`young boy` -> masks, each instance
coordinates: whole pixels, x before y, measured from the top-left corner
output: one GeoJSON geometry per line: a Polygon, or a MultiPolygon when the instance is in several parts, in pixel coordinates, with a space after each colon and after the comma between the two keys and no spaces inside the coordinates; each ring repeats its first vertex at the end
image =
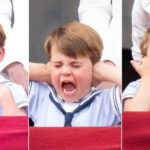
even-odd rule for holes
{"type": "MultiPolygon", "coordinates": [[[[98,34],[90,27],[86,25],[81,24],[77,22],[72,22],[60,27],[53,32],[47,39],[45,43],[45,49],[48,57],[50,61],[48,65],[49,67],[48,72],[45,71],[45,74],[49,74],[50,81],[43,76],[44,80],[51,83],[51,87],[45,83],[31,81],[30,84],[29,96],[30,96],[29,110],[29,114],[34,123],[35,126],[108,126],[117,125],[121,120],[121,116],[120,91],[119,87],[121,87],[121,73],[119,68],[101,63],[99,62],[101,55],[103,47],[102,41],[98,34]],[[92,86],[93,79],[99,82],[102,80],[111,81],[119,85],[112,88],[101,91],[93,87],[92,86]]],[[[41,76],[38,72],[43,70],[40,69],[42,65],[38,67],[38,64],[30,63],[30,78],[42,81],[41,76]]]]}
{"type": "MultiPolygon", "coordinates": [[[[11,116],[25,115],[25,108],[28,104],[28,101],[27,96],[25,92],[21,86],[9,81],[4,74],[0,73],[0,116],[3,115],[11,116]]],[[[5,51],[4,47],[6,38],[5,34],[1,25],[0,26],[0,61],[2,61],[4,57],[5,51]]]]}
{"type": "Polygon", "coordinates": [[[122,98],[124,101],[124,110],[127,111],[150,111],[150,90],[149,92],[150,86],[150,28],[148,28],[142,39],[140,44],[140,48],[142,56],[140,64],[139,64],[135,61],[132,60],[131,63],[134,69],[138,72],[141,77],[141,79],[139,79],[130,83],[126,88],[123,93],[122,98]]]}

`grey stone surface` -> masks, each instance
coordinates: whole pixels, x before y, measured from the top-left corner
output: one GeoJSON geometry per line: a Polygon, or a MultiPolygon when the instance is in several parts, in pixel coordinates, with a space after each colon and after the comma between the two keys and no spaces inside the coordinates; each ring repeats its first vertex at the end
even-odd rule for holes
{"type": "Polygon", "coordinates": [[[46,63],[48,60],[44,51],[44,42],[46,38],[54,29],[63,24],[70,22],[74,20],[78,20],[78,15],[77,11],[79,3],[79,1],[77,0],[31,0],[30,3],[30,13],[29,26],[30,30],[29,43],[30,55],[29,60],[35,62],[42,62],[46,63]]]}
{"type": "Polygon", "coordinates": [[[123,0],[123,1],[122,5],[123,3],[122,10],[123,10],[122,17],[122,31],[123,29],[122,33],[123,41],[122,45],[123,43],[123,48],[127,48],[130,49],[132,45],[131,36],[131,16],[132,8],[134,0],[123,0]]]}

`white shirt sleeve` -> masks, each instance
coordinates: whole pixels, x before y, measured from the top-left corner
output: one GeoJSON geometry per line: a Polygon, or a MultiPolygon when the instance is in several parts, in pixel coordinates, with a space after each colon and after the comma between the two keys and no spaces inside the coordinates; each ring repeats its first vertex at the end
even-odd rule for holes
{"type": "Polygon", "coordinates": [[[134,81],[128,84],[127,86],[123,92],[122,96],[122,100],[125,100],[127,98],[133,98],[135,95],[140,85],[140,79],[135,81],[134,81]]]}
{"type": "Polygon", "coordinates": [[[11,91],[15,101],[19,109],[20,108],[28,106],[28,97],[24,89],[21,85],[15,84],[11,82],[8,86],[9,87],[11,91]]]}
{"type": "Polygon", "coordinates": [[[132,49],[132,54],[133,58],[137,61],[140,61],[141,59],[141,52],[139,47],[140,43],[141,40],[143,36],[147,29],[148,28],[150,27],[150,1],[148,0],[135,0],[133,5],[132,14],[132,43],[133,45],[131,49],[132,49]]]}
{"type": "Polygon", "coordinates": [[[7,86],[8,86],[8,87],[10,90],[14,99],[16,104],[17,104],[18,108],[20,108],[28,106],[28,97],[23,87],[22,86],[9,81],[10,80],[6,80],[2,82],[1,80],[2,85],[3,84],[7,86]]]}

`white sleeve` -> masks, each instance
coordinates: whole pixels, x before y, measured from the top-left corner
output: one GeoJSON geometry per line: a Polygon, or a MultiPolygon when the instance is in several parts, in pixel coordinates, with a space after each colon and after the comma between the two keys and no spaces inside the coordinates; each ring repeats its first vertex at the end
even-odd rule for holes
{"type": "Polygon", "coordinates": [[[7,85],[9,88],[11,92],[16,103],[19,109],[20,108],[28,106],[28,97],[23,87],[22,86],[9,81],[4,84],[7,85]]]}
{"type": "Polygon", "coordinates": [[[132,54],[133,58],[137,61],[140,61],[141,59],[141,52],[139,47],[140,43],[141,40],[143,36],[147,29],[148,28],[150,27],[150,1],[148,0],[135,0],[133,5],[132,14],[132,45],[133,43],[132,50],[132,54]]]}
{"type": "Polygon", "coordinates": [[[123,92],[122,96],[122,100],[125,100],[127,98],[133,98],[135,95],[140,85],[140,80],[135,80],[137,81],[134,81],[128,84],[124,91],[123,92]]]}

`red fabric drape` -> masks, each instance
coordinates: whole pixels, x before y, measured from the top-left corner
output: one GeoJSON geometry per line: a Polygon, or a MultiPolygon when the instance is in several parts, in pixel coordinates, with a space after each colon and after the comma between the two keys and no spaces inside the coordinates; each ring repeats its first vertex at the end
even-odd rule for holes
{"type": "Polygon", "coordinates": [[[12,117],[0,117],[0,150],[28,150],[28,117],[14,117],[10,116],[12,117]]]}
{"type": "Polygon", "coordinates": [[[123,112],[123,117],[122,115],[123,120],[122,133],[122,141],[123,139],[122,146],[123,150],[150,150],[150,112],[123,112]]]}
{"type": "MultiPolygon", "coordinates": [[[[119,126],[117,127],[70,127],[61,128],[55,127],[51,128],[37,127],[38,128],[31,127],[29,128],[30,142],[29,146],[30,150],[63,150],[77,150],[75,149],[82,150],[121,150],[121,127],[119,126]]],[[[123,112],[122,143],[122,150],[150,150],[150,112],[123,112]]],[[[0,117],[0,150],[28,150],[28,117],[0,117]]]]}
{"type": "Polygon", "coordinates": [[[29,132],[30,141],[29,146],[30,150],[120,150],[121,148],[121,130],[120,126],[116,127],[66,127],[62,128],[56,127],[48,127],[44,128],[40,127],[30,127],[29,132]]]}

